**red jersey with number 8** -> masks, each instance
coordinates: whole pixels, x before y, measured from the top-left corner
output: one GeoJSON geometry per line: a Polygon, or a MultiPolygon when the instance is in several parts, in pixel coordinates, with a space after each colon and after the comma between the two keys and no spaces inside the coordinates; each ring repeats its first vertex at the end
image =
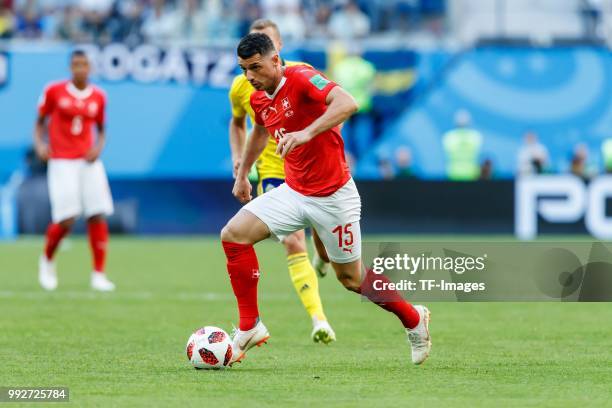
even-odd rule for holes
{"type": "Polygon", "coordinates": [[[103,91],[93,85],[89,85],[84,89],[80,90],[70,81],[62,81],[48,85],[41,96],[38,107],[39,115],[50,116],[49,131],[50,156],[54,159],[77,159],[84,158],[86,154],[93,146],[94,140],[92,128],[94,124],[104,125],[106,98],[103,91]]]}
{"type": "MultiPolygon", "coordinates": [[[[285,68],[284,75],[275,92],[271,96],[264,91],[253,92],[251,96],[251,105],[255,114],[255,119],[258,124],[265,127],[277,143],[284,134],[304,130],[327,110],[326,98],[330,91],[337,85],[319,72],[307,66],[298,65],[285,68]]],[[[295,148],[286,156],[284,165],[287,185],[303,195],[323,197],[331,195],[343,186],[350,178],[350,172],[345,158],[343,141],[338,126],[316,136],[308,142],[295,148]]]]}

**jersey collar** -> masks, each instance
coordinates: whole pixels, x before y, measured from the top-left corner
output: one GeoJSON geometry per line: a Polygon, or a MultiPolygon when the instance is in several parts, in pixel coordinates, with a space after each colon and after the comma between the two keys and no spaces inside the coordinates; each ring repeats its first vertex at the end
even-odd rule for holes
{"type": "Polygon", "coordinates": [[[283,74],[283,76],[277,87],[272,95],[268,94],[265,90],[264,92],[266,96],[267,97],[271,100],[273,100],[278,93],[284,85],[286,81],[286,78],[283,74]]]}
{"type": "Polygon", "coordinates": [[[69,81],[66,87],[67,92],[77,99],[85,99],[89,97],[93,92],[93,88],[90,84],[84,89],[83,90],[79,89],[74,85],[72,81],[69,81]]]}

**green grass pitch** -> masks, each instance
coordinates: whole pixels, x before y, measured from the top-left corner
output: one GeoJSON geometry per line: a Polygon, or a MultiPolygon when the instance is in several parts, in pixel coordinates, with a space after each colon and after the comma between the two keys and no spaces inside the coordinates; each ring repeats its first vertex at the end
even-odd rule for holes
{"type": "Polygon", "coordinates": [[[171,406],[415,406],[596,406],[612,405],[612,310],[609,304],[515,303],[428,303],[432,315],[433,354],[422,367],[412,366],[405,336],[395,317],[345,291],[332,275],[319,281],[327,316],[337,332],[338,341],[330,346],[316,345],[309,340],[310,322],[290,284],[281,245],[268,241],[257,246],[262,272],[260,283],[260,310],[272,336],[268,344],[249,353],[243,363],[225,371],[196,371],[190,367],[183,348],[192,330],[208,324],[230,329],[238,314],[224,266],[224,255],[216,238],[154,239],[116,238],[111,242],[108,272],[119,288],[114,294],[99,294],[89,291],[90,260],[86,240],[73,237],[58,255],[60,286],[56,293],[45,293],[37,286],[37,260],[43,240],[31,239],[0,245],[0,386],[70,386],[71,406],[171,406]]]}

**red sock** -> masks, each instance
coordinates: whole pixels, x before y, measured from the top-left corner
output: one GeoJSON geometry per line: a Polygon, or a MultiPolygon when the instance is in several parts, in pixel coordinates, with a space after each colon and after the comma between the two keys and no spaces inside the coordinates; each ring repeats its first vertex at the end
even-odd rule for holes
{"type": "Polygon", "coordinates": [[[103,273],[105,269],[106,252],[108,241],[108,226],[106,220],[102,220],[98,221],[88,222],[88,235],[93,258],[94,271],[97,272],[103,273]]]}
{"type": "Polygon", "coordinates": [[[55,223],[51,223],[48,227],[46,233],[46,240],[44,252],[47,259],[52,260],[56,250],[58,247],[62,239],[66,236],[70,229],[62,227],[60,224],[55,223]]]}
{"type": "Polygon", "coordinates": [[[257,287],[260,275],[257,257],[253,247],[254,245],[233,243],[224,241],[222,243],[227,259],[227,267],[233,291],[237,299],[240,319],[239,324],[240,330],[248,330],[254,327],[259,316],[257,300],[257,287]]]}
{"type": "Polygon", "coordinates": [[[413,328],[417,326],[420,320],[418,312],[410,303],[406,302],[396,290],[377,290],[373,288],[374,281],[379,280],[383,282],[390,282],[387,276],[375,274],[372,270],[368,270],[360,288],[360,293],[374,303],[386,310],[396,315],[401,321],[405,328],[413,328]]]}

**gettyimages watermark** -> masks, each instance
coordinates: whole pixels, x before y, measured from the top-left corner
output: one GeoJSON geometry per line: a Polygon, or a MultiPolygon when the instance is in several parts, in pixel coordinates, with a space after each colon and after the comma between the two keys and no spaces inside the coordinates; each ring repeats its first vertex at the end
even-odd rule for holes
{"type": "Polygon", "coordinates": [[[404,297],[412,301],[552,301],[577,302],[612,302],[612,243],[592,242],[573,243],[569,242],[523,242],[419,243],[365,242],[363,246],[364,281],[362,285],[367,285],[366,291],[375,292],[378,301],[391,301],[396,290],[404,297]]]}

